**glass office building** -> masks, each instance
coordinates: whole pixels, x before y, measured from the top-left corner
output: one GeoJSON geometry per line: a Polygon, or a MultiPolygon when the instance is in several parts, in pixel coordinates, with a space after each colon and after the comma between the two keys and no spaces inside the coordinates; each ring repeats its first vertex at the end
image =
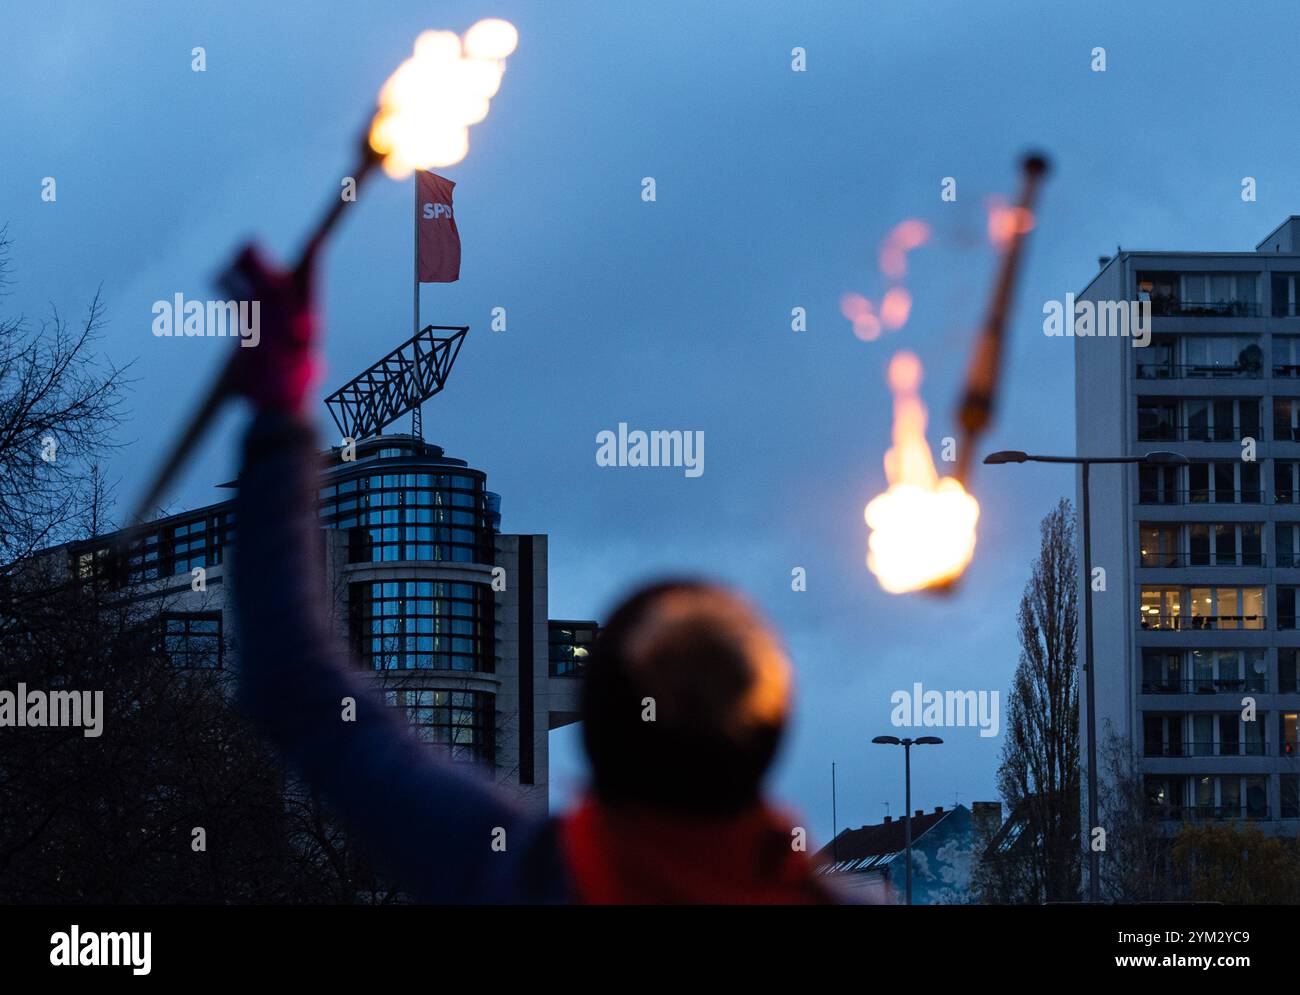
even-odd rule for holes
{"type": "MultiPolygon", "coordinates": [[[[548,616],[547,536],[502,534],[500,497],[488,489],[486,474],[412,434],[364,439],[351,453],[337,448],[322,455],[319,502],[327,583],[332,594],[337,635],[347,643],[358,666],[372,675],[378,693],[390,706],[401,709],[416,735],[454,762],[479,763],[541,808],[546,804],[547,732],[577,719],[580,664],[597,632],[595,622],[569,623],[568,664],[557,667],[548,616]]],[[[157,520],[132,544],[123,583],[133,588],[133,597],[158,600],[162,644],[179,666],[230,666],[236,662],[225,585],[225,565],[238,527],[232,501],[157,520]]],[[[69,547],[71,569],[83,575],[104,565],[111,537],[69,547]]]]}

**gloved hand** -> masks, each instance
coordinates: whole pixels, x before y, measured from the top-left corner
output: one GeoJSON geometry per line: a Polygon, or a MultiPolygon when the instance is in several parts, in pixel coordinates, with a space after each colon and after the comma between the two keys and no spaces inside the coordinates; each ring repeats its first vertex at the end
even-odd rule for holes
{"type": "Polygon", "coordinates": [[[314,252],[300,268],[290,271],[277,268],[252,244],[244,248],[221,280],[227,293],[240,300],[259,303],[259,319],[256,345],[251,336],[241,341],[225,373],[225,386],[230,392],[247,398],[259,411],[292,414],[303,413],[309,394],[321,376],[322,364],[319,355],[319,321],[315,308],[314,252]]]}

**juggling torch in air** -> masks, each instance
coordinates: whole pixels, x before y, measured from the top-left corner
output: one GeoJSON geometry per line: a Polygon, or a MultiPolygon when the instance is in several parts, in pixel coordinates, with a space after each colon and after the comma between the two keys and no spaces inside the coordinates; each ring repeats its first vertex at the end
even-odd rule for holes
{"type": "MultiPolygon", "coordinates": [[[[502,79],[506,59],[515,49],[519,37],[513,25],[501,19],[484,19],[471,26],[462,37],[450,31],[425,31],[417,38],[413,54],[399,65],[380,91],[377,109],[358,147],[357,159],[349,173],[358,190],[379,165],[393,179],[405,179],[414,171],[454,165],[469,153],[469,127],[484,120],[502,79]]],[[[137,505],[131,520],[134,526],[144,521],[154,510],[160,498],[225,401],[232,396],[233,356],[215,379],[137,505]]],[[[350,202],[337,197],[305,242],[293,270],[303,275],[350,202]]],[[[225,285],[235,278],[229,272],[220,278],[225,285]]]]}
{"type": "Polygon", "coordinates": [[[884,458],[889,488],[866,505],[864,516],[869,529],[867,566],[889,593],[949,590],[974,557],[979,504],[967,489],[977,439],[989,426],[999,385],[1005,329],[1025,237],[1033,226],[1033,209],[1039,185],[1048,168],[1044,157],[1033,155],[1023,159],[1021,196],[1015,208],[1000,208],[990,219],[990,233],[1004,250],[988,313],[977,337],[957,415],[963,434],[958,444],[956,469],[953,475],[940,478],[925,438],[926,412],[917,392],[922,374],[919,360],[911,353],[898,353],[889,366],[889,383],[894,396],[893,444],[884,458]]]}

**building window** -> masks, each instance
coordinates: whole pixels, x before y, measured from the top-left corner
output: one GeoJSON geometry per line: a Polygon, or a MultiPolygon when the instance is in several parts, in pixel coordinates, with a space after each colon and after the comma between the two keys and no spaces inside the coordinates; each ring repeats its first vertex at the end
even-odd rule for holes
{"type": "Polygon", "coordinates": [[[1143,504],[1218,504],[1261,503],[1260,463],[1237,461],[1198,461],[1183,467],[1154,464],[1139,466],[1139,501],[1143,504]]]}
{"type": "Polygon", "coordinates": [[[1272,312],[1272,317],[1294,317],[1298,315],[1297,306],[1300,301],[1297,296],[1297,279],[1300,274],[1275,272],[1271,274],[1272,312]]]}
{"type": "Polygon", "coordinates": [[[1300,523],[1276,523],[1274,527],[1275,535],[1275,542],[1276,566],[1289,568],[1300,565],[1300,523]]]}
{"type": "Polygon", "coordinates": [[[1216,461],[1190,464],[1186,469],[1188,484],[1188,501],[1193,504],[1206,503],[1220,504],[1241,503],[1258,503],[1261,498],[1259,484],[1259,463],[1216,461]]]}
{"type": "Polygon", "coordinates": [[[1296,629],[1297,609],[1297,585],[1277,585],[1277,611],[1278,615],[1277,626],[1279,630],[1296,629]]]}
{"type": "Polygon", "coordinates": [[[1300,655],[1296,648],[1285,647],[1278,649],[1278,692],[1283,693],[1295,693],[1300,685],[1300,667],[1297,662],[1300,655]]]}
{"type": "Polygon", "coordinates": [[[1150,649],[1143,649],[1142,654],[1143,673],[1142,694],[1175,694],[1184,692],[1183,663],[1183,651],[1174,651],[1150,649]]]}
{"type": "Polygon", "coordinates": [[[1138,350],[1137,379],[1156,379],[1257,378],[1262,375],[1263,354],[1256,337],[1242,336],[1196,335],[1192,336],[1155,336],[1146,349],[1138,350]]]}
{"type": "Polygon", "coordinates": [[[1264,629],[1264,589],[1260,587],[1222,587],[1190,587],[1190,624],[1193,629],[1264,629]]]}
{"type": "Polygon", "coordinates": [[[598,628],[595,623],[553,622],[549,625],[549,674],[554,677],[580,677],[584,672],[598,633],[598,628]]]}
{"type": "Polygon", "coordinates": [[[1300,441],[1300,398],[1273,398],[1273,437],[1275,441],[1300,441]]]}
{"type": "Polygon", "coordinates": [[[1156,464],[1139,464],[1139,501],[1143,504],[1181,504],[1185,496],[1179,485],[1179,467],[1156,464]]]}
{"type": "Polygon", "coordinates": [[[1153,523],[1141,523],[1139,528],[1140,550],[1140,566],[1145,567],[1171,567],[1183,565],[1184,559],[1181,549],[1181,526],[1153,523]]]}
{"type": "Polygon", "coordinates": [[[481,584],[421,581],[354,583],[349,586],[349,611],[354,645],[361,660],[374,670],[445,670],[490,672],[494,671],[493,598],[489,586],[481,584]]]}
{"type": "Polygon", "coordinates": [[[221,668],[224,662],[221,613],[167,613],[162,616],[163,648],[170,662],[175,666],[187,668],[221,668]]]}
{"type": "Polygon", "coordinates": [[[1139,527],[1140,565],[1149,568],[1187,566],[1258,566],[1263,564],[1262,543],[1262,525],[1258,523],[1197,523],[1185,525],[1162,523],[1141,523],[1139,527]]]}
{"type": "Polygon", "coordinates": [[[1185,273],[1148,271],[1137,273],[1138,300],[1151,300],[1153,316],[1198,316],[1215,317],[1258,316],[1260,312],[1258,301],[1258,273],[1185,273]]]}
{"type": "Polygon", "coordinates": [[[1300,817],[1300,774],[1291,774],[1285,773],[1280,776],[1280,817],[1284,819],[1292,819],[1300,817]]]}
{"type": "Polygon", "coordinates": [[[1174,629],[1182,627],[1182,592],[1180,588],[1167,588],[1142,586],[1139,610],[1141,629],[1174,629]]]}
{"type": "Polygon", "coordinates": [[[1300,493],[1300,489],[1297,485],[1297,470],[1300,466],[1296,461],[1290,461],[1274,460],[1274,502],[1280,504],[1297,503],[1297,497],[1300,493]]]}
{"type": "Polygon", "coordinates": [[[1181,588],[1143,585],[1140,594],[1139,616],[1141,629],[1261,629],[1265,627],[1264,588],[1256,586],[1225,586],[1181,588]]]}
{"type": "Polygon", "coordinates": [[[1259,439],[1260,435],[1260,399],[1256,397],[1242,398],[1205,398],[1180,400],[1156,398],[1138,398],[1138,437],[1140,441],[1236,441],[1247,437],[1259,439]]]}
{"type": "Polygon", "coordinates": [[[1193,816],[1198,819],[1214,820],[1246,818],[1251,819],[1267,819],[1267,775],[1196,775],[1189,779],[1188,790],[1193,816]]]}
{"type": "Polygon", "coordinates": [[[1260,649],[1197,649],[1186,651],[1188,656],[1188,680],[1182,690],[1186,693],[1208,694],[1217,693],[1261,693],[1267,691],[1267,673],[1266,650],[1260,649]]]}
{"type": "Polygon", "coordinates": [[[494,535],[499,512],[494,496],[485,490],[482,478],[465,473],[374,473],[321,488],[318,512],[323,527],[346,530],[349,534],[349,562],[386,562],[415,561],[492,563],[494,556],[494,535]]]}
{"type": "Polygon", "coordinates": [[[1148,805],[1155,811],[1158,817],[1163,819],[1182,820],[1184,787],[1180,780],[1167,776],[1147,776],[1144,781],[1148,805]]]}
{"type": "Polygon", "coordinates": [[[1284,712],[1279,714],[1279,751],[1282,756],[1291,757],[1296,756],[1298,742],[1297,729],[1297,712],[1284,712]]]}
{"type": "Polygon", "coordinates": [[[402,709],[409,724],[421,740],[438,748],[456,762],[492,762],[494,758],[494,701],[490,694],[475,691],[403,688],[384,692],[387,705],[402,709]]]}
{"type": "Polygon", "coordinates": [[[1162,716],[1167,728],[1164,753],[1152,752],[1152,729],[1148,728],[1148,756],[1193,756],[1197,757],[1220,756],[1264,756],[1266,752],[1264,729],[1266,717],[1261,715],[1257,721],[1244,721],[1238,712],[1225,713],[1192,713],[1185,716],[1162,716]],[[1186,743],[1181,742],[1178,735],[1185,728],[1188,734],[1186,743]]]}
{"type": "Polygon", "coordinates": [[[1144,757],[1177,757],[1183,755],[1183,716],[1144,713],[1143,719],[1144,741],[1144,757]]]}
{"type": "Polygon", "coordinates": [[[1300,337],[1294,336],[1281,336],[1275,335],[1272,340],[1272,376],[1279,378],[1294,378],[1300,375],[1300,337]]]}

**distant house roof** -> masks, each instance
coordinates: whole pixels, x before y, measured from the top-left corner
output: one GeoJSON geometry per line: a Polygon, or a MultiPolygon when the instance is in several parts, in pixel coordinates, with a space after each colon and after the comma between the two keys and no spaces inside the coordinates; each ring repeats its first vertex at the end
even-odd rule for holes
{"type": "Polygon", "coordinates": [[[1030,816],[1029,807],[1030,799],[1026,798],[1019,803],[999,829],[989,840],[983,854],[984,860],[993,860],[1016,851],[1021,851],[1030,845],[1034,832],[1026,833],[1030,826],[1030,816]]]}
{"type": "MultiPolygon", "coordinates": [[[[816,854],[816,862],[823,873],[853,873],[872,870],[886,866],[905,850],[906,842],[905,819],[896,819],[880,824],[845,830],[816,854]]],[[[957,810],[938,809],[912,818],[912,840],[914,847],[920,838],[957,810]]]]}

